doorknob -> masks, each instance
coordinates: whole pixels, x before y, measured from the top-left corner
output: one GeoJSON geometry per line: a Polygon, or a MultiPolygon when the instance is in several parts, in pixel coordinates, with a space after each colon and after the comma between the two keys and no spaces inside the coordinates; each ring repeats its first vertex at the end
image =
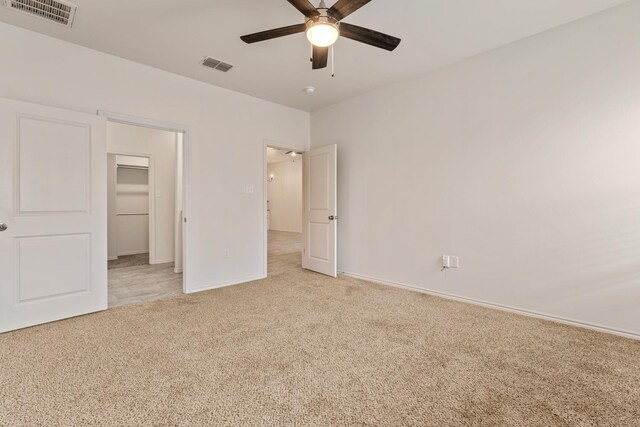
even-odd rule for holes
{"type": "Polygon", "coordinates": [[[330,220],[337,220],[338,218],[339,217],[335,216],[332,215],[327,218],[330,220]]]}
{"type": "Polygon", "coordinates": [[[0,232],[7,230],[8,226],[4,223],[0,223],[0,232]]]}

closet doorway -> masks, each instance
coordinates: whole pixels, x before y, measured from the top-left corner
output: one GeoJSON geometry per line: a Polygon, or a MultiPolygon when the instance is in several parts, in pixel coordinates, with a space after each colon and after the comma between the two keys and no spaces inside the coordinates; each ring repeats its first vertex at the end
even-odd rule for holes
{"type": "Polygon", "coordinates": [[[108,301],[110,307],[139,303],[183,294],[182,262],[182,194],[183,186],[182,167],[183,133],[113,122],[107,122],[108,202],[108,301]]]}

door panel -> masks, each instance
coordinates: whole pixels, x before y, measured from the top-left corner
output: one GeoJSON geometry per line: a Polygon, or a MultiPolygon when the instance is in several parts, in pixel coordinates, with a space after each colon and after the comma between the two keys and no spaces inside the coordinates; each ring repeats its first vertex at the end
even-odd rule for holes
{"type": "Polygon", "coordinates": [[[322,261],[329,261],[329,241],[330,227],[328,223],[309,223],[309,245],[308,250],[310,258],[322,261]]]}
{"type": "Polygon", "coordinates": [[[303,229],[303,268],[315,271],[335,277],[337,272],[337,145],[333,145],[312,150],[304,154],[303,187],[304,196],[303,229]]]}
{"type": "Polygon", "coordinates": [[[91,266],[90,261],[91,246],[89,234],[79,234],[77,235],[70,235],[16,238],[17,251],[16,255],[17,273],[18,303],[48,299],[89,291],[91,266]]]}
{"type": "Polygon", "coordinates": [[[106,124],[104,118],[89,114],[75,112],[0,98],[0,188],[0,222],[7,224],[7,229],[0,234],[0,332],[21,328],[105,309],[107,305],[106,248],[106,124]]]}
{"type": "Polygon", "coordinates": [[[310,207],[311,211],[327,210],[330,209],[329,196],[328,192],[329,190],[329,182],[330,177],[328,173],[328,169],[330,166],[329,157],[329,153],[321,153],[319,154],[309,156],[309,176],[310,194],[309,192],[310,207]]]}
{"type": "Polygon", "coordinates": [[[18,194],[18,214],[45,213],[87,212],[89,208],[90,192],[90,164],[91,134],[89,125],[71,122],[55,121],[44,118],[18,116],[18,123],[16,147],[17,155],[16,170],[18,194]]]}

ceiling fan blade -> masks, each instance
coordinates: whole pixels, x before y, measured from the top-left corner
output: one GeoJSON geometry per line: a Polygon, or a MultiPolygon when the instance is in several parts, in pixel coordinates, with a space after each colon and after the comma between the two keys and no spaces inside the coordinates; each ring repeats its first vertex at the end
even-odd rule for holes
{"type": "Polygon", "coordinates": [[[253,43],[299,33],[304,32],[306,29],[305,24],[297,24],[289,26],[270,30],[268,30],[248,35],[241,36],[240,38],[246,43],[253,43]]]}
{"type": "Polygon", "coordinates": [[[310,18],[317,16],[320,14],[314,6],[307,0],[286,0],[307,17],[310,18]]]}
{"type": "Polygon", "coordinates": [[[328,59],[329,47],[321,47],[313,46],[312,69],[321,69],[327,66],[328,59]]]}
{"type": "Polygon", "coordinates": [[[357,41],[390,51],[392,51],[400,44],[401,39],[382,33],[369,29],[341,22],[339,28],[341,36],[357,41]]]}
{"type": "Polygon", "coordinates": [[[371,1],[372,0],[339,0],[326,12],[331,16],[339,21],[343,19],[347,16],[359,9],[371,1]]]}

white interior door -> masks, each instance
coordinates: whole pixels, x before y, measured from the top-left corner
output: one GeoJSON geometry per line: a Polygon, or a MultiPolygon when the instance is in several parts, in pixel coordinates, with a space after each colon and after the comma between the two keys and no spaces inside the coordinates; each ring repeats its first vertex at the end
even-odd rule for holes
{"type": "Polygon", "coordinates": [[[303,268],[336,277],[337,273],[337,145],[332,145],[311,150],[304,154],[303,161],[303,258],[302,264],[303,268]]]}
{"type": "Polygon", "coordinates": [[[106,121],[102,117],[0,98],[0,222],[7,228],[0,233],[0,333],[12,330],[101,310],[107,309],[106,226],[106,121]]]}

